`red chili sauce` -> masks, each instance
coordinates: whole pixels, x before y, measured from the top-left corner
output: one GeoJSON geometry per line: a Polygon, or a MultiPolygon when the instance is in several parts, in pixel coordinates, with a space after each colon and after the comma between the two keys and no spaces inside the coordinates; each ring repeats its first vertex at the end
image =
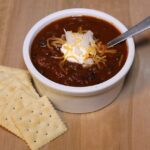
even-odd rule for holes
{"type": "Polygon", "coordinates": [[[115,54],[106,54],[106,60],[107,60],[105,64],[101,63],[100,62],[99,67],[95,64],[88,67],[84,67],[80,64],[67,61],[64,62],[63,69],[60,66],[60,59],[56,59],[51,56],[63,56],[62,52],[60,51],[60,47],[54,47],[48,48],[47,43],[47,39],[51,37],[60,37],[64,34],[64,30],[69,31],[77,32],[79,27],[82,27],[83,30],[90,30],[94,33],[94,37],[100,41],[104,44],[121,34],[119,30],[111,24],[103,20],[96,18],[88,16],[80,16],[76,17],[69,17],[58,20],[53,22],[48,25],[38,33],[33,41],[31,48],[31,59],[36,69],[44,76],[49,79],[53,81],[64,85],[80,87],[88,86],[98,84],[103,82],[109,79],[119,72],[119,71],[123,66],[126,60],[127,56],[127,45],[125,41],[112,48],[117,50],[115,54]]]}

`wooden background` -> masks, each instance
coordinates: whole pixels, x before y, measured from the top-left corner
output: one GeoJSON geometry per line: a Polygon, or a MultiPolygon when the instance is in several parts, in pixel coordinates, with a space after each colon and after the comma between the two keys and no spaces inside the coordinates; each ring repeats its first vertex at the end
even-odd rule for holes
{"type": "MultiPolygon", "coordinates": [[[[99,111],[92,113],[79,115],[60,112],[68,126],[68,132],[46,145],[42,150],[150,150],[150,32],[146,30],[146,32],[137,36],[135,40],[136,42],[136,55],[134,64],[126,80],[125,86],[120,95],[111,105],[99,111]]],[[[82,7],[95,9],[104,11],[116,17],[129,27],[141,20],[150,14],[149,8],[150,4],[150,0],[0,0],[0,64],[6,65],[14,67],[25,68],[22,56],[22,47],[24,38],[29,29],[31,28],[34,23],[43,17],[55,11],[67,8],[82,7]]],[[[28,150],[28,148],[24,142],[12,134],[0,127],[0,150],[28,150]]]]}

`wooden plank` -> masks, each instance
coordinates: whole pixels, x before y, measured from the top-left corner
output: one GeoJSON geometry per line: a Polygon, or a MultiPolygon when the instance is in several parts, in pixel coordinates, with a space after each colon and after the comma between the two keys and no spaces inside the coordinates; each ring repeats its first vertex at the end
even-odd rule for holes
{"type": "MultiPolygon", "coordinates": [[[[135,150],[141,150],[141,149],[145,150],[149,150],[150,148],[150,128],[149,130],[150,122],[149,112],[150,110],[150,78],[149,80],[150,74],[150,67],[149,69],[150,63],[149,59],[150,57],[150,50],[149,52],[150,46],[150,31],[147,30],[147,31],[137,36],[135,40],[136,42],[136,58],[135,67],[136,69],[134,73],[135,78],[136,82],[134,86],[134,89],[132,97],[133,104],[132,113],[132,149],[135,150]]],[[[134,24],[138,22],[149,15],[149,9],[150,1],[146,0],[142,1],[143,0],[132,0],[131,2],[130,13],[131,23],[134,24]]]]}

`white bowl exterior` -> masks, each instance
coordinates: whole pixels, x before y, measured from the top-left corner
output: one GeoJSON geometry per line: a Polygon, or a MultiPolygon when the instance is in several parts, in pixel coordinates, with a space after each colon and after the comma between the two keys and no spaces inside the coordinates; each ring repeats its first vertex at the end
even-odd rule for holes
{"type": "Polygon", "coordinates": [[[41,95],[47,95],[52,101],[56,106],[58,109],[69,112],[77,113],[94,111],[103,107],[108,104],[117,96],[120,91],[122,87],[124,78],[131,66],[134,58],[134,53],[135,49],[133,40],[134,39],[130,38],[127,40],[128,50],[128,56],[126,62],[122,68],[115,76],[108,80],[100,84],[94,85],[95,86],[79,87],[74,87],[62,85],[54,82],[48,79],[39,73],[33,65],[30,58],[30,47],[32,43],[33,40],[38,32],[47,25],[52,22],[61,18],[63,18],[69,16],[77,16],[84,15],[96,17],[107,21],[111,23],[116,27],[122,32],[125,32],[127,29],[123,24],[116,19],[109,15],[105,13],[99,11],[88,9],[66,9],[68,10],[63,10],[52,14],[44,18],[34,25],[27,35],[24,42],[23,49],[23,55],[25,63],[35,82],[35,84],[38,90],[41,95]]]}
{"type": "Polygon", "coordinates": [[[78,96],[68,95],[58,92],[60,91],[55,91],[52,89],[48,87],[35,78],[33,78],[34,80],[35,85],[40,95],[47,95],[54,104],[56,108],[62,111],[72,113],[83,113],[92,112],[101,109],[109,104],[117,97],[121,90],[123,85],[124,79],[124,78],[120,80],[117,84],[114,85],[110,88],[103,91],[101,91],[97,94],[88,96],[89,95],[83,96],[78,96]]]}

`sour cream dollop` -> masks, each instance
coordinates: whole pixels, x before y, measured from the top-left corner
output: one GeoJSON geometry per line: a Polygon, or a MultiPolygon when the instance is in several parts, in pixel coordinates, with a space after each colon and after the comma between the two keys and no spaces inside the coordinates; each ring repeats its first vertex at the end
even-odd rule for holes
{"type": "Polygon", "coordinates": [[[96,51],[93,45],[95,44],[95,42],[93,38],[93,32],[89,30],[87,32],[83,33],[74,33],[71,31],[65,31],[65,35],[66,41],[63,45],[62,44],[61,51],[64,55],[64,57],[67,61],[72,62],[78,63],[84,66],[88,66],[94,64],[94,61],[91,56],[94,55],[96,55],[96,51]]]}

